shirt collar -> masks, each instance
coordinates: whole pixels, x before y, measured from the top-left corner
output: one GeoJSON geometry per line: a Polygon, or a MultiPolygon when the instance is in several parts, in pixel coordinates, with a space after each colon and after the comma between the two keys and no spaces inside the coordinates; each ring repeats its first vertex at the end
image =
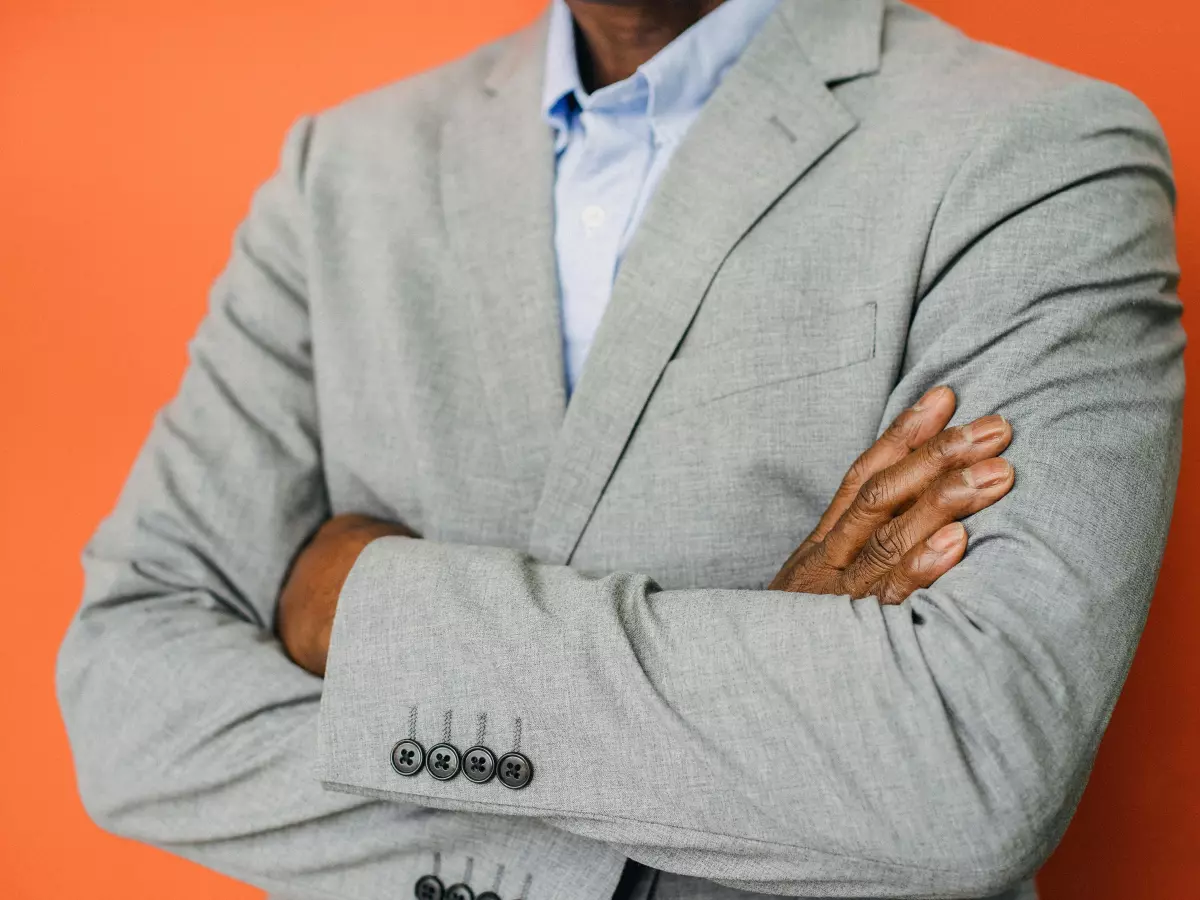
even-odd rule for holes
{"type": "Polygon", "coordinates": [[[552,0],[548,28],[542,102],[542,115],[557,130],[559,143],[565,142],[565,135],[572,98],[585,96],[578,70],[573,21],[570,11],[563,0],[552,0]]]}
{"type": "Polygon", "coordinates": [[[589,95],[584,91],[578,71],[574,22],[564,0],[552,0],[548,30],[542,104],[543,118],[554,127],[559,151],[565,145],[573,108],[601,110],[640,101],[640,111],[650,117],[660,137],[668,136],[674,120],[689,120],[715,90],[726,70],[735,62],[777,4],[778,0],[726,0],[639,68],[634,76],[589,95]]]}

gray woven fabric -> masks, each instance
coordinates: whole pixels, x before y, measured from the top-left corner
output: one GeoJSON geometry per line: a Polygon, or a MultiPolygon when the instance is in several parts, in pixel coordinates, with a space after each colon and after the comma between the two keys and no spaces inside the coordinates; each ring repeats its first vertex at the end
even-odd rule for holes
{"type": "Polygon", "coordinates": [[[538,112],[542,24],[436,71],[302,119],[288,136],[278,173],[258,192],[195,340],[180,392],[159,415],[117,506],[85,550],[86,596],[61,650],[57,684],[86,808],[100,824],[293,898],[394,898],[432,869],[513,900],[608,900],[628,857],[660,870],[658,897],[732,899],[741,891],[817,897],[978,897],[1020,890],[1065,829],[1133,654],[1159,567],[1178,471],[1183,376],[1169,159],[1158,124],[1129,93],[977,43],[906,5],[868,0],[784,0],[679,147],[626,257],[580,384],[565,406],[551,239],[552,146],[538,112]],[[998,411],[1013,421],[1016,487],[1004,501],[968,520],[972,548],[958,568],[899,607],[762,589],[819,515],[850,462],[907,403],[943,381],[959,393],[958,422],[998,411]],[[381,539],[363,553],[342,594],[325,683],[291,665],[270,632],[279,585],[297,548],[325,516],[346,510],[403,520],[426,539],[381,539]],[[498,753],[518,742],[537,772],[525,790],[395,774],[388,753],[411,726],[427,748],[448,733],[464,749],[482,730],[498,753]]]}

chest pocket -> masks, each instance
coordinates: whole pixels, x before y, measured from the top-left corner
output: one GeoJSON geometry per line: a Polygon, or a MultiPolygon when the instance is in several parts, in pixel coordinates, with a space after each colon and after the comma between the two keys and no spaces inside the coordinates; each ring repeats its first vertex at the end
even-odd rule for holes
{"type": "Polygon", "coordinates": [[[876,303],[867,304],[808,316],[752,334],[699,347],[687,348],[667,365],[650,401],[650,410],[658,417],[669,416],[686,409],[779,383],[838,370],[872,359],[875,352],[876,322],[876,303]]]}

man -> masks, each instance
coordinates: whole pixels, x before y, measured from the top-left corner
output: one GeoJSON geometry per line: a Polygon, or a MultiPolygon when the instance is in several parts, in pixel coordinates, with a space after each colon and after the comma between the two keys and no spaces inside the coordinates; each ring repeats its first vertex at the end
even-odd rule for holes
{"type": "Polygon", "coordinates": [[[178,395],[160,414],[117,507],[86,550],[87,596],[60,653],[59,690],[86,807],[100,824],[292,898],[731,898],[745,896],[1034,897],[1031,877],[1066,828],[1131,659],[1160,564],[1178,466],[1183,378],[1169,161],[1160,130],[1144,107],[1125,92],[975,42],[902,3],[873,0],[557,1],[535,26],[451,65],[299,121],[239,233],[178,395]]]}

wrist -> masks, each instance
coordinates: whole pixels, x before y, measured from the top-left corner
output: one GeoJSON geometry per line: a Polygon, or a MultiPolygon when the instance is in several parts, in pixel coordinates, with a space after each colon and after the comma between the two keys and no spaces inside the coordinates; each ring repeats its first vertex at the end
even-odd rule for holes
{"type": "Polygon", "coordinates": [[[362,552],[377,538],[387,536],[415,537],[414,533],[402,525],[355,514],[344,514],[332,518],[323,524],[297,557],[280,595],[276,630],[289,657],[298,665],[315,675],[323,675],[339,596],[345,582],[362,552]]]}

